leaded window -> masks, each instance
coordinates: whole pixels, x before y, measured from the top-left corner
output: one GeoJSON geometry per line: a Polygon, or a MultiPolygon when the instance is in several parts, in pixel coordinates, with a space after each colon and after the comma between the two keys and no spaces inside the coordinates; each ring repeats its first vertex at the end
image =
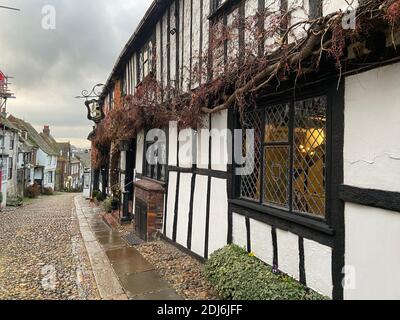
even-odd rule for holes
{"type": "MultiPolygon", "coordinates": [[[[154,141],[145,141],[145,146],[144,151],[145,149],[144,160],[144,176],[151,179],[159,181],[164,182],[166,177],[166,165],[164,164],[166,157],[167,150],[165,145],[167,144],[161,143],[153,155],[156,159],[152,159],[151,164],[147,158],[147,153],[150,147],[151,147],[158,141],[157,139],[154,141]]],[[[152,149],[151,152],[154,152],[152,149]]]]}
{"type": "MultiPolygon", "coordinates": [[[[250,111],[244,115],[243,129],[255,129],[254,154],[254,170],[251,174],[241,177],[241,185],[240,196],[244,199],[258,202],[263,205],[285,210],[296,214],[309,214],[320,217],[325,217],[326,207],[326,143],[327,97],[322,95],[317,97],[286,103],[272,105],[260,110],[250,111]]],[[[243,144],[245,151],[247,144],[244,139],[243,144]]]]}

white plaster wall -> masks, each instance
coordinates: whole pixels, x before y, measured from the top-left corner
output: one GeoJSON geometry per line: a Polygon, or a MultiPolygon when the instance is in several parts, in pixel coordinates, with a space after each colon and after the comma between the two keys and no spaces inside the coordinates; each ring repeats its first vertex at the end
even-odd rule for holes
{"type": "MultiPolygon", "coordinates": [[[[203,55],[207,53],[208,48],[209,36],[209,21],[208,17],[210,13],[210,3],[207,1],[203,1],[203,17],[202,21],[203,25],[203,44],[202,49],[203,55]]],[[[203,75],[203,82],[207,80],[206,77],[206,75],[203,75]]]]}
{"type": "Polygon", "coordinates": [[[178,130],[176,124],[177,123],[171,123],[170,126],[169,135],[168,140],[169,138],[169,143],[168,154],[169,152],[168,161],[170,166],[177,166],[177,160],[178,154],[177,156],[178,148],[178,130]]]}
{"type": "MultiPolygon", "coordinates": [[[[227,40],[227,57],[230,62],[234,61],[236,66],[239,56],[239,41],[236,40],[239,38],[239,29],[237,28],[233,29],[233,27],[230,32],[231,36],[233,40],[227,40]]],[[[227,24],[228,28],[231,28],[237,18],[239,14],[239,10],[237,9],[231,13],[227,15],[227,24]]]]}
{"type": "Polygon", "coordinates": [[[345,184],[359,187],[395,191],[400,191],[400,144],[397,139],[400,135],[400,97],[398,87],[400,80],[400,62],[346,78],[345,111],[345,133],[344,156],[345,184]]]}
{"type": "Polygon", "coordinates": [[[232,220],[232,237],[233,243],[246,250],[247,250],[247,237],[246,218],[242,215],[238,215],[240,214],[233,213],[232,220]]]}
{"type": "Polygon", "coordinates": [[[228,227],[228,208],[227,185],[227,181],[223,179],[212,178],[210,196],[211,194],[210,203],[211,203],[210,210],[209,242],[209,254],[227,245],[228,227]]]}
{"type": "Polygon", "coordinates": [[[400,299],[400,252],[399,248],[400,238],[400,214],[379,209],[371,208],[353,204],[346,204],[345,213],[346,237],[346,266],[355,272],[349,275],[350,284],[355,288],[348,287],[345,291],[345,299],[400,299]]]}
{"type": "Polygon", "coordinates": [[[192,246],[191,250],[200,256],[204,258],[205,244],[206,216],[207,198],[208,177],[206,176],[196,175],[196,183],[194,196],[193,213],[193,218],[192,241],[192,246]]]}
{"type": "Polygon", "coordinates": [[[172,239],[173,235],[173,228],[175,212],[175,199],[177,187],[177,173],[172,171],[169,175],[168,193],[167,210],[167,217],[165,222],[166,226],[166,236],[170,239],[172,239]]]}
{"type": "Polygon", "coordinates": [[[42,151],[44,150],[38,148],[36,161],[38,165],[43,166],[48,166],[47,154],[42,151]]]}
{"type": "MultiPolygon", "coordinates": [[[[200,5],[201,5],[200,1],[193,1],[193,19],[192,42],[193,68],[199,62],[200,46],[200,28],[201,24],[200,9],[200,5]]],[[[193,79],[192,82],[192,88],[196,88],[198,86],[198,82],[193,79]]],[[[204,34],[204,29],[203,32],[204,34]]]]}
{"type": "Polygon", "coordinates": [[[165,12],[163,18],[162,17],[163,25],[162,31],[163,37],[163,58],[162,56],[163,62],[163,68],[162,72],[163,76],[163,83],[165,87],[167,84],[167,66],[169,62],[167,59],[168,57],[167,53],[168,51],[168,37],[167,33],[170,32],[167,30],[168,16],[167,12],[165,12]]]}
{"type": "MultiPolygon", "coordinates": [[[[251,51],[255,56],[258,55],[258,40],[257,38],[258,32],[254,32],[254,30],[249,30],[249,28],[245,28],[245,40],[246,50],[247,52],[251,51]]],[[[246,0],[245,3],[245,15],[247,18],[247,24],[251,23],[254,28],[255,26],[255,30],[258,30],[255,21],[251,18],[248,17],[252,17],[256,15],[258,11],[258,0],[246,0]]]]}
{"type": "Polygon", "coordinates": [[[53,170],[45,170],[44,175],[43,182],[43,186],[47,188],[52,188],[54,191],[55,179],[55,171],[53,170]],[[51,171],[52,175],[52,182],[49,182],[49,177],[51,171]]]}
{"type": "Polygon", "coordinates": [[[189,214],[190,208],[191,186],[192,174],[186,173],[181,173],[180,176],[179,194],[178,211],[177,237],[176,242],[187,248],[188,230],[189,214]]]}
{"type": "Polygon", "coordinates": [[[228,155],[228,149],[227,151],[228,141],[227,139],[228,137],[227,123],[228,111],[226,110],[212,116],[211,125],[212,129],[211,133],[212,139],[212,169],[214,170],[227,171],[228,155]]]}
{"type": "Polygon", "coordinates": [[[203,126],[198,130],[197,137],[197,151],[196,155],[197,159],[197,167],[203,169],[208,169],[209,165],[209,159],[210,131],[209,132],[210,124],[209,117],[208,115],[203,117],[203,121],[202,122],[203,126]]]}
{"type": "Polygon", "coordinates": [[[143,172],[143,163],[144,141],[145,137],[143,129],[137,136],[137,143],[136,162],[136,172],[140,174],[144,173],[143,172]]]}
{"type": "MultiPolygon", "coordinates": [[[[288,6],[289,10],[293,10],[290,17],[290,23],[292,26],[299,22],[303,21],[307,21],[309,16],[309,1],[305,0],[290,0],[288,6]]],[[[300,25],[299,27],[294,27],[291,31],[289,37],[289,42],[297,42],[306,36],[306,32],[304,29],[304,25],[300,25]]]]}
{"type": "Polygon", "coordinates": [[[258,0],[246,0],[245,3],[245,13],[246,17],[253,16],[258,12],[258,0]]]}
{"type": "MultiPolygon", "coordinates": [[[[270,52],[271,51],[275,50],[277,46],[276,44],[279,40],[281,35],[277,34],[274,35],[271,34],[265,38],[265,49],[270,52]]],[[[279,11],[280,3],[280,1],[272,0],[266,0],[265,3],[265,11],[274,13],[279,11]]],[[[268,30],[270,24],[272,23],[276,23],[275,20],[276,19],[274,14],[273,14],[266,17],[264,25],[265,25],[265,29],[268,30]]]]}
{"type": "MultiPolygon", "coordinates": [[[[184,15],[181,21],[184,27],[183,34],[181,31],[181,36],[183,40],[183,59],[182,63],[180,67],[183,68],[183,82],[182,89],[187,92],[190,81],[190,36],[191,38],[190,27],[191,5],[190,1],[185,1],[183,11],[184,15]]],[[[182,51],[182,46],[180,48],[182,51]]]]}
{"type": "MultiPolygon", "coordinates": [[[[349,6],[348,5],[346,1],[347,0],[324,0],[323,3],[323,14],[326,15],[339,10],[346,11],[349,6]]],[[[358,0],[354,0],[352,6],[354,9],[358,7],[358,0]]],[[[351,3],[353,1],[347,1],[351,3]]]]}
{"type": "Polygon", "coordinates": [[[332,276],[332,249],[328,247],[315,242],[310,240],[304,239],[304,249],[305,267],[307,286],[316,291],[328,297],[332,298],[333,285],[332,276]]]}
{"type": "Polygon", "coordinates": [[[7,181],[4,181],[3,179],[1,186],[2,190],[1,188],[2,196],[3,200],[1,204],[1,207],[5,207],[6,206],[7,196],[7,181]]]}
{"type": "Polygon", "coordinates": [[[299,237],[289,232],[277,229],[277,233],[278,253],[278,258],[279,270],[287,274],[297,280],[299,280],[299,265],[300,261],[299,252],[299,237]]]}
{"type": "MultiPolygon", "coordinates": [[[[170,67],[170,72],[171,86],[175,86],[175,84],[174,80],[176,80],[176,54],[177,38],[176,34],[174,35],[170,35],[170,60],[168,63],[170,67]]],[[[175,12],[175,3],[172,3],[170,7],[170,27],[171,29],[175,28],[176,24],[174,12],[175,12]]],[[[164,41],[168,41],[166,37],[164,41]]],[[[165,51],[165,55],[167,55],[167,51],[165,51]]]]}
{"type": "Polygon", "coordinates": [[[256,257],[271,266],[273,265],[273,260],[274,254],[273,249],[272,234],[272,230],[271,226],[261,222],[252,219],[250,220],[251,240],[251,248],[256,257]]]}
{"type": "Polygon", "coordinates": [[[161,65],[161,61],[162,57],[161,53],[162,49],[161,38],[161,31],[162,33],[161,26],[161,20],[157,23],[156,28],[156,52],[156,77],[157,81],[161,81],[161,72],[162,74],[161,65]]]}
{"type": "Polygon", "coordinates": [[[134,53],[132,59],[132,66],[133,72],[132,76],[133,82],[133,93],[137,92],[136,91],[136,86],[138,85],[137,80],[137,72],[136,57],[136,53],[134,53]]]}
{"type": "Polygon", "coordinates": [[[195,131],[191,129],[184,129],[179,132],[179,166],[185,168],[191,168],[192,166],[197,152],[195,144],[197,139],[196,136],[195,131]]]}

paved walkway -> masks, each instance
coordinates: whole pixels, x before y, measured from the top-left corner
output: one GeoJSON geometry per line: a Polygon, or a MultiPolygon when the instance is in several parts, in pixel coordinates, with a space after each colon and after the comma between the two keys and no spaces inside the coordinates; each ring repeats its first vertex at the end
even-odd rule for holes
{"type": "Polygon", "coordinates": [[[90,207],[88,202],[79,196],[75,198],[75,204],[81,232],[86,246],[96,282],[102,299],[113,300],[121,300],[125,299],[140,300],[179,300],[181,299],[165,280],[160,277],[153,266],[134,248],[128,246],[118,233],[110,228],[102,220],[97,209],[90,207]]]}

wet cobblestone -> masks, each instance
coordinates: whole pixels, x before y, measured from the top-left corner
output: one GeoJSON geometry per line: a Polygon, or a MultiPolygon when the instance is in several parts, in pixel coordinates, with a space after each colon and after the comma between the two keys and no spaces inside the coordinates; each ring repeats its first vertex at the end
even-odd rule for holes
{"type": "Polygon", "coordinates": [[[30,205],[12,210],[0,211],[0,300],[85,300],[100,299],[83,242],[81,237],[74,207],[74,194],[62,194],[54,196],[37,199],[30,205]]]}

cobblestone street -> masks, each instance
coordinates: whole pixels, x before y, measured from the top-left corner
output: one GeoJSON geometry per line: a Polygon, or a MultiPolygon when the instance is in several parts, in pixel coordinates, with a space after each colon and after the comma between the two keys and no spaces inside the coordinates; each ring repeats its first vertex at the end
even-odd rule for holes
{"type": "Polygon", "coordinates": [[[81,236],[74,206],[74,194],[63,194],[49,197],[42,197],[31,204],[14,210],[9,210],[0,213],[0,299],[37,299],[51,300],[55,299],[76,300],[99,299],[99,296],[86,251],[81,236]]]}

